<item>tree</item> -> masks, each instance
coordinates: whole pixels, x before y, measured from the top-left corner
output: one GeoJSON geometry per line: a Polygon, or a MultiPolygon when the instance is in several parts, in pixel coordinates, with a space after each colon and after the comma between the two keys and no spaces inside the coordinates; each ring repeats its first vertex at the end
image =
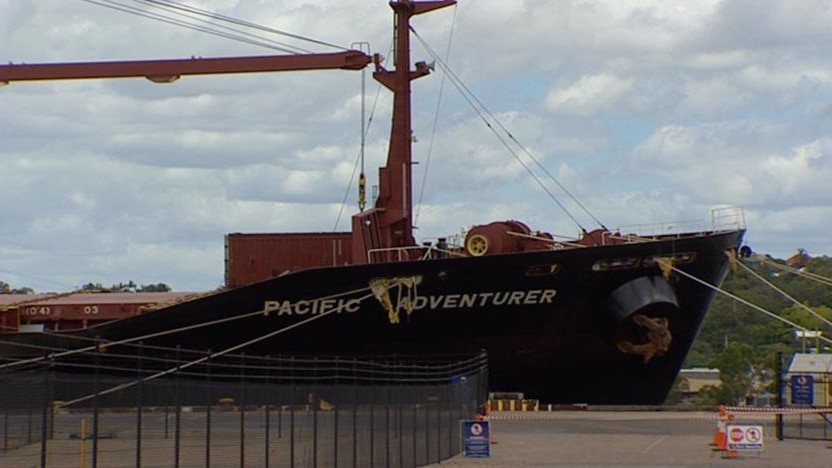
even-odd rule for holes
{"type": "Polygon", "coordinates": [[[138,290],[138,292],[169,292],[173,290],[167,285],[163,283],[158,283],[156,284],[142,285],[138,290]]]}
{"type": "Polygon", "coordinates": [[[109,290],[100,283],[94,283],[90,282],[82,286],[77,290],[84,292],[106,292],[109,290]]]}
{"type": "Polygon", "coordinates": [[[0,294],[33,294],[34,290],[29,287],[14,288],[8,283],[0,280],[0,294]]]}
{"type": "Polygon", "coordinates": [[[137,286],[131,279],[129,282],[125,283],[119,282],[118,284],[114,284],[110,289],[110,291],[117,292],[136,292],[137,286]]]}
{"type": "Polygon", "coordinates": [[[720,379],[721,385],[711,392],[706,392],[707,396],[718,400],[712,403],[734,405],[745,399],[751,388],[753,373],[754,354],[752,347],[747,344],[738,342],[731,342],[724,351],[714,358],[711,363],[711,367],[717,367],[720,371],[720,379]]]}
{"type": "Polygon", "coordinates": [[[131,280],[125,283],[121,282],[117,283],[108,288],[103,286],[101,283],[88,283],[78,289],[81,291],[88,292],[169,292],[173,290],[170,287],[164,283],[158,283],[139,286],[133,281],[131,280]]]}

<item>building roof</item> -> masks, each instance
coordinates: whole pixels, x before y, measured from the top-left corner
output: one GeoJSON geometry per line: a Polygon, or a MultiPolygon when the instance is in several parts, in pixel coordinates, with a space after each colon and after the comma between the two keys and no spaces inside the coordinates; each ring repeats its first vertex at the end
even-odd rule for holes
{"type": "Polygon", "coordinates": [[[680,377],[687,382],[688,391],[698,393],[705,386],[710,385],[717,386],[721,384],[719,376],[719,369],[701,368],[694,368],[690,369],[684,369],[680,370],[680,377]]]}
{"type": "Polygon", "coordinates": [[[25,305],[29,306],[36,305],[47,305],[51,306],[62,305],[107,304],[166,304],[186,301],[202,295],[204,293],[186,292],[134,292],[88,293],[76,292],[74,293],[46,293],[22,295],[18,294],[0,294],[0,307],[10,307],[25,305]]]}
{"type": "Polygon", "coordinates": [[[788,373],[827,373],[832,372],[832,354],[820,354],[814,353],[810,354],[806,353],[795,353],[788,368],[788,373]]]}

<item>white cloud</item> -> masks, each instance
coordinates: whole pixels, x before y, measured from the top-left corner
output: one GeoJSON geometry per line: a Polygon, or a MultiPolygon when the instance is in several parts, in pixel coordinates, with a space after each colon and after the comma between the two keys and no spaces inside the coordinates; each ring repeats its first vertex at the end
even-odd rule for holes
{"type": "Polygon", "coordinates": [[[634,81],[604,74],[603,75],[585,76],[565,89],[552,89],[546,97],[546,106],[551,111],[584,116],[593,115],[600,111],[604,111],[614,107],[617,103],[633,86],[634,81]]]}
{"type": "MultiPolygon", "coordinates": [[[[829,2],[806,0],[799,9],[779,1],[692,2],[585,0],[546,2],[480,0],[413,19],[414,28],[509,129],[495,131],[532,168],[527,150],[609,227],[656,221],[705,220],[712,207],[731,203],[746,206],[752,247],[783,257],[800,245],[814,254],[828,253],[829,190],[832,123],[832,66],[827,53],[832,37],[829,2]]],[[[185,77],[170,86],[135,80],[17,83],[0,89],[0,216],[9,221],[0,226],[2,279],[41,290],[69,288],[87,282],[164,281],[180,289],[210,289],[222,282],[222,238],[226,232],[332,230],[345,192],[349,198],[338,227],[344,230],[355,204],[355,185],[347,192],[359,152],[360,72],[332,70],[235,76],[185,77]]],[[[517,218],[536,228],[572,236],[578,230],[438,72],[413,83],[417,199],[422,198],[418,234],[429,237],[457,232],[461,226],[517,218]],[[436,95],[442,85],[444,100],[435,126],[436,95]],[[424,195],[418,196],[429,165],[424,195]]],[[[268,54],[277,52],[141,18],[83,2],[27,2],[0,0],[0,62],[109,60],[268,54]]],[[[387,3],[349,0],[324,5],[306,0],[249,2],[206,0],[193,5],[344,46],[365,39],[390,62],[391,13],[387,3]]],[[[386,155],[391,99],[368,78],[367,115],[373,117],[366,144],[366,169],[370,186],[377,184],[377,167],[386,155]]],[[[587,228],[595,224],[540,170],[538,176],[587,228]]],[[[413,40],[414,59],[433,60],[419,40],[413,40]]],[[[312,43],[297,43],[305,48],[330,51],[312,43]]]]}

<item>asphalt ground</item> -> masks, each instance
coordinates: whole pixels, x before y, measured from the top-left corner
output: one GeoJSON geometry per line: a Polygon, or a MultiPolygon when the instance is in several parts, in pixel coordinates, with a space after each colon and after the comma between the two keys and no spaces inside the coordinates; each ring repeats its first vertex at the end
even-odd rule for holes
{"type": "Polygon", "coordinates": [[[788,439],[781,441],[776,439],[773,415],[743,415],[735,423],[763,426],[763,451],[739,452],[737,458],[724,458],[725,452],[715,450],[711,444],[717,425],[716,413],[697,412],[633,411],[559,411],[557,412],[517,413],[497,412],[491,414],[490,423],[494,441],[489,458],[471,458],[461,454],[433,466],[474,467],[562,466],[575,467],[639,467],[650,466],[675,467],[832,467],[832,449],[829,441],[788,439]]]}

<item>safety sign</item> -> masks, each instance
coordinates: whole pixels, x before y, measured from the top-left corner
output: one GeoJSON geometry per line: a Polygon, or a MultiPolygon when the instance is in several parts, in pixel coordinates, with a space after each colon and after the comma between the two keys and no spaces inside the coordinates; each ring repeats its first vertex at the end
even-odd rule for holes
{"type": "Polygon", "coordinates": [[[764,447],[763,438],[763,425],[729,425],[726,427],[727,441],[727,450],[732,451],[762,451],[764,447]]]}
{"type": "Polygon", "coordinates": [[[490,457],[490,430],[489,421],[485,420],[479,421],[468,421],[461,421],[464,447],[464,452],[467,457],[490,457]]]}

